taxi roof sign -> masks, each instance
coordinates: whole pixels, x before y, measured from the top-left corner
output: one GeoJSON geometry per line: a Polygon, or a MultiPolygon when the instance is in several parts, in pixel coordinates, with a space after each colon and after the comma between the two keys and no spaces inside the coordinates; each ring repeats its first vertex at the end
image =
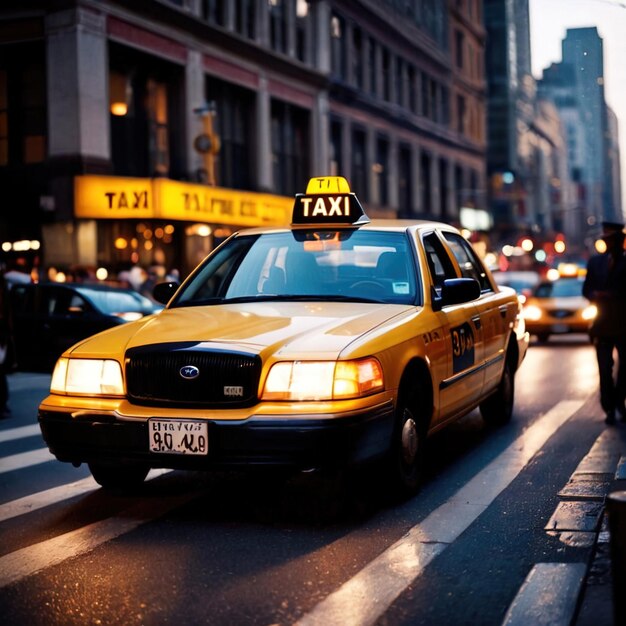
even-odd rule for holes
{"type": "Polygon", "coordinates": [[[348,181],[344,177],[336,176],[316,177],[309,180],[305,194],[296,194],[292,217],[292,225],[301,227],[326,225],[334,227],[354,227],[369,223],[369,220],[355,194],[351,192],[348,181]]]}

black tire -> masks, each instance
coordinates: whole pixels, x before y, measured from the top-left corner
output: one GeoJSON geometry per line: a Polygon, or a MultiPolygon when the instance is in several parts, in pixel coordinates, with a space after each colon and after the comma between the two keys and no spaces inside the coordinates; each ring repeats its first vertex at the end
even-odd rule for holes
{"type": "Polygon", "coordinates": [[[422,477],[424,464],[424,452],[426,436],[426,430],[423,417],[419,414],[420,408],[418,398],[424,398],[426,394],[420,394],[421,385],[416,385],[410,390],[400,390],[400,394],[396,408],[396,416],[392,444],[387,466],[392,490],[394,494],[401,498],[405,498],[414,495],[419,489],[422,477]]]}
{"type": "Polygon", "coordinates": [[[511,420],[513,412],[514,396],[514,370],[510,360],[506,359],[501,380],[495,393],[489,397],[480,404],[480,411],[483,419],[488,426],[498,426],[506,424],[511,420]]]}
{"type": "Polygon", "coordinates": [[[89,463],[88,465],[91,473],[96,482],[105,489],[114,491],[127,492],[138,489],[143,483],[149,471],[148,467],[141,465],[120,465],[100,463],[89,463]]]}

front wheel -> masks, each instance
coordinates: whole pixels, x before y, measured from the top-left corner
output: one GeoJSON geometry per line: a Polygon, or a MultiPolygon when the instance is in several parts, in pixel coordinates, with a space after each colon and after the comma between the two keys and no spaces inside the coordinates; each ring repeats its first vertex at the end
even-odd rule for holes
{"type": "Polygon", "coordinates": [[[396,414],[397,418],[388,465],[392,489],[399,497],[407,497],[416,493],[419,488],[423,471],[424,447],[426,435],[420,423],[416,410],[416,404],[410,401],[413,394],[407,399],[399,398],[396,414]]]}
{"type": "Polygon", "coordinates": [[[488,426],[497,426],[502,425],[510,421],[513,413],[514,393],[514,370],[508,358],[504,366],[501,380],[495,393],[482,402],[480,406],[480,411],[484,421],[488,426]]]}
{"type": "Polygon", "coordinates": [[[141,465],[122,465],[99,463],[89,463],[88,466],[95,481],[105,489],[116,491],[131,491],[137,489],[144,481],[149,471],[148,467],[141,465]]]}

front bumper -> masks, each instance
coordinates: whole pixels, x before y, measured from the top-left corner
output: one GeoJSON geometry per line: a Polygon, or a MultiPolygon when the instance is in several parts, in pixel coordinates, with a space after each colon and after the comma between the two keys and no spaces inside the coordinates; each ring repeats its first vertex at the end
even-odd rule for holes
{"type": "Polygon", "coordinates": [[[98,462],[140,463],[152,468],[204,470],[258,466],[279,467],[303,470],[330,466],[359,464],[383,455],[389,450],[393,429],[394,410],[390,400],[367,409],[339,414],[253,417],[242,421],[208,420],[208,454],[203,456],[153,453],[149,451],[147,420],[121,419],[113,414],[81,412],[80,417],[72,416],[71,412],[40,408],[38,417],[44,440],[58,460],[71,463],[98,462]]]}

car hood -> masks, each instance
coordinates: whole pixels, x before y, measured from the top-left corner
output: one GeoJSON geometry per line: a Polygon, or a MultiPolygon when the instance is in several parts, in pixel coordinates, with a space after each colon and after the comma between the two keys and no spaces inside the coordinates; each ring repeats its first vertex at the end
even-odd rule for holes
{"type": "Polygon", "coordinates": [[[590,303],[584,296],[570,296],[568,297],[557,297],[543,298],[529,297],[524,306],[534,305],[542,309],[555,309],[576,310],[586,308],[590,303]]]}
{"type": "Polygon", "coordinates": [[[308,302],[271,302],[205,306],[166,309],[157,315],[103,332],[71,348],[72,355],[87,358],[112,357],[115,353],[120,359],[127,348],[163,343],[199,344],[208,349],[238,349],[257,354],[304,355],[308,358],[336,358],[356,339],[399,316],[416,310],[416,306],[391,304],[308,302]]]}

